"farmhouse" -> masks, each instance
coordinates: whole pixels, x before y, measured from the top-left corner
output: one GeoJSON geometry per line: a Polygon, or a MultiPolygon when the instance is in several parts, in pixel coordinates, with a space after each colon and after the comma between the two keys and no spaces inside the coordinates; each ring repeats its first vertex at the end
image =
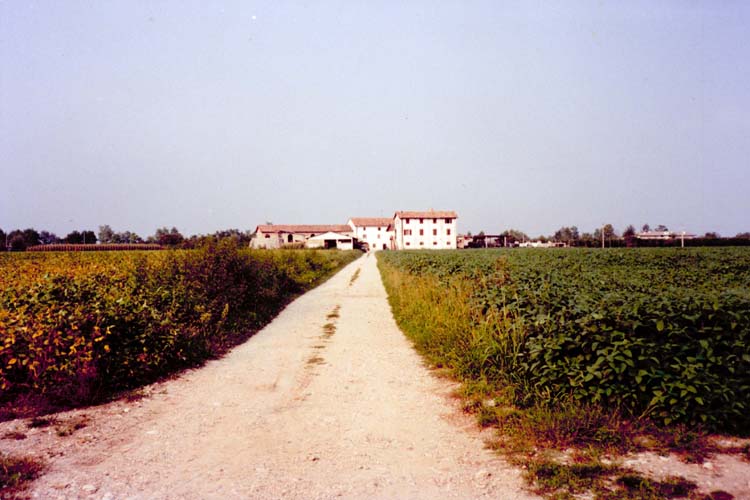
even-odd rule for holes
{"type": "Polygon", "coordinates": [[[392,248],[397,250],[406,249],[457,249],[457,237],[456,224],[457,214],[453,211],[430,211],[399,211],[394,214],[393,224],[394,230],[394,238],[392,248]]]}
{"type": "Polygon", "coordinates": [[[391,243],[394,235],[392,218],[360,217],[354,217],[349,219],[348,224],[354,233],[354,235],[360,243],[366,243],[369,250],[383,250],[391,248],[391,243]]]}
{"type": "Polygon", "coordinates": [[[254,248],[282,248],[286,246],[304,246],[314,248],[353,248],[359,244],[370,250],[433,249],[457,249],[456,211],[436,211],[431,209],[427,211],[395,211],[393,218],[371,217],[351,217],[346,225],[301,225],[267,224],[257,226],[250,246],[254,248]]]}
{"type": "Polygon", "coordinates": [[[254,248],[264,248],[273,249],[296,244],[303,245],[309,239],[315,236],[330,232],[334,233],[338,233],[349,238],[353,237],[353,229],[348,225],[282,225],[266,224],[256,226],[255,236],[252,240],[250,246],[254,248]]]}

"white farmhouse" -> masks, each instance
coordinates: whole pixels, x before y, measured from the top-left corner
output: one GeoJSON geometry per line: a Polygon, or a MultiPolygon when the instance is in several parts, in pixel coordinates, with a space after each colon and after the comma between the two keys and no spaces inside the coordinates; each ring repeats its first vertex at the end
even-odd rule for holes
{"type": "Polygon", "coordinates": [[[353,217],[349,219],[348,224],[354,232],[354,235],[360,243],[367,243],[369,250],[385,250],[391,248],[391,242],[394,236],[393,225],[393,219],[389,218],[365,217],[353,217]]]}
{"type": "Polygon", "coordinates": [[[456,224],[457,214],[453,211],[430,211],[399,211],[395,213],[393,221],[394,237],[392,248],[397,250],[408,249],[457,249],[457,228],[456,224]]]}

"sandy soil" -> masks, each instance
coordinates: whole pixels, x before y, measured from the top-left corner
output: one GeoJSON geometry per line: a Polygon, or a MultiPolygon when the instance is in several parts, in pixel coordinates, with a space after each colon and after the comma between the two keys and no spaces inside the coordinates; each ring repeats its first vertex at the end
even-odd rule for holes
{"type": "Polygon", "coordinates": [[[147,397],[59,414],[57,425],[29,430],[26,421],[0,423],[0,433],[23,432],[27,439],[0,441],[3,450],[44,456],[49,465],[47,473],[30,486],[31,498],[98,498],[102,499],[197,498],[530,498],[517,471],[487,449],[472,417],[462,414],[455,399],[449,397],[454,385],[431,374],[394,323],[373,255],[355,261],[323,285],[294,301],[266,328],[223,358],[175,379],[146,388],[147,397]],[[328,322],[335,324],[335,332],[323,329],[328,322]],[[337,309],[339,318],[326,318],[337,309]],[[359,268],[360,274],[351,285],[350,281],[359,268]],[[78,421],[86,426],[73,430],[78,421]]]}

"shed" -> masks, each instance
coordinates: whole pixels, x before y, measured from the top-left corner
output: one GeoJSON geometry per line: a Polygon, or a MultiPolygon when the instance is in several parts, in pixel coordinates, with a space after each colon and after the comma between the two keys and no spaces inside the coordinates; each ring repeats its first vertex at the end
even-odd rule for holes
{"type": "Polygon", "coordinates": [[[311,237],[305,243],[306,247],[311,248],[339,249],[344,250],[353,250],[353,237],[333,232],[326,232],[326,233],[311,237]]]}

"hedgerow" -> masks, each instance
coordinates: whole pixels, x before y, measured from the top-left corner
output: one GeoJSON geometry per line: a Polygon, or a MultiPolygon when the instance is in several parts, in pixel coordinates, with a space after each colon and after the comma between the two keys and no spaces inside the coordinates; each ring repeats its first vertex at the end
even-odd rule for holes
{"type": "Polygon", "coordinates": [[[718,249],[504,250],[452,252],[400,252],[379,254],[380,264],[394,313],[402,328],[435,363],[451,367],[461,379],[487,381],[506,392],[517,406],[553,405],[572,400],[604,407],[637,418],[645,418],[663,424],[682,423],[699,424],[708,429],[748,433],[750,422],[750,251],[739,248],[718,249]]]}
{"type": "Polygon", "coordinates": [[[241,250],[229,241],[189,251],[7,254],[0,257],[0,404],[26,394],[42,395],[58,404],[75,404],[95,401],[121,390],[136,387],[183,368],[197,365],[224,352],[270,321],[293,297],[311,288],[358,256],[358,252],[241,250]]]}

